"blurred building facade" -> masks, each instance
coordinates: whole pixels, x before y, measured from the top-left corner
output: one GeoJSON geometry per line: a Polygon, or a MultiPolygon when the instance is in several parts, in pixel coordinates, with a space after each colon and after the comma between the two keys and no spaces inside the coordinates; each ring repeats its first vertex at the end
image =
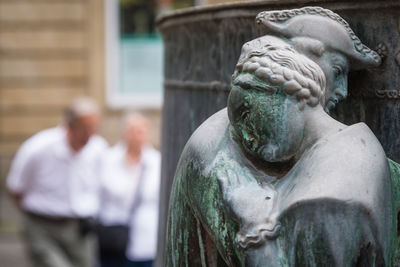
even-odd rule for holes
{"type": "MultiPolygon", "coordinates": [[[[61,0],[45,1],[1,0],[0,5],[0,135],[0,174],[3,181],[14,152],[24,140],[38,131],[60,123],[62,109],[74,97],[84,95],[92,97],[102,104],[105,115],[101,132],[111,143],[117,138],[113,132],[117,123],[114,119],[120,115],[120,110],[107,108],[105,96],[105,33],[104,2],[100,0],[61,0]]],[[[182,1],[178,0],[159,0],[159,5],[163,8],[168,8],[174,5],[178,7],[188,7],[191,2],[201,4],[228,2],[221,0],[182,1]]],[[[153,110],[149,113],[153,117],[159,117],[159,111],[153,110]]],[[[153,136],[154,143],[158,146],[159,136],[153,136]]],[[[160,119],[156,119],[158,125],[160,119]]]]}
{"type": "MultiPolygon", "coordinates": [[[[125,107],[111,108],[107,103],[106,87],[105,44],[105,2],[101,0],[55,0],[51,1],[15,0],[0,0],[0,197],[4,200],[4,182],[12,159],[16,151],[23,141],[38,131],[61,123],[62,110],[69,101],[75,97],[83,95],[94,98],[101,104],[104,114],[100,133],[112,144],[119,139],[119,119],[125,107]]],[[[161,9],[166,9],[186,7],[193,5],[213,4],[233,1],[201,0],[159,0],[154,2],[161,9]]],[[[142,111],[148,114],[152,121],[154,130],[151,138],[156,147],[160,147],[161,107],[148,109],[141,107],[142,111]]],[[[8,210],[0,201],[0,232],[2,224],[8,220],[8,210]]]]}
{"type": "MultiPolygon", "coordinates": [[[[43,1],[3,0],[0,3],[0,208],[0,231],[13,220],[8,203],[4,204],[5,199],[5,179],[12,159],[16,151],[23,141],[38,131],[60,124],[63,109],[69,101],[75,97],[84,95],[96,99],[102,107],[103,113],[103,121],[100,132],[112,145],[119,139],[120,117],[123,112],[123,108],[109,108],[106,104],[105,81],[105,27],[104,2],[100,0],[65,0],[43,1]]],[[[141,109],[150,116],[153,125],[152,142],[159,148],[160,108],[141,109]]]]}
{"type": "MultiPolygon", "coordinates": [[[[143,3],[148,0],[54,0],[50,1],[28,0],[0,0],[0,257],[7,266],[26,266],[26,260],[23,256],[21,243],[13,235],[18,229],[18,215],[5,194],[5,179],[14,154],[23,141],[38,131],[61,123],[63,109],[69,101],[75,97],[84,95],[96,99],[103,109],[103,121],[100,132],[112,145],[119,139],[120,117],[128,105],[117,107],[111,107],[107,98],[106,27],[106,4],[110,2],[143,3]]],[[[233,1],[219,0],[152,0],[153,4],[157,4],[158,12],[197,5],[215,4],[233,1]]],[[[141,107],[141,111],[148,114],[153,124],[152,142],[160,149],[161,107],[153,107],[149,108],[141,107]]]]}
{"type": "Polygon", "coordinates": [[[60,123],[62,108],[74,97],[81,95],[88,95],[102,102],[102,95],[101,91],[103,71],[102,62],[102,6],[95,0],[85,1],[0,1],[0,126],[0,166],[2,181],[5,176],[10,162],[16,150],[23,140],[40,130],[53,126],[60,123]]]}

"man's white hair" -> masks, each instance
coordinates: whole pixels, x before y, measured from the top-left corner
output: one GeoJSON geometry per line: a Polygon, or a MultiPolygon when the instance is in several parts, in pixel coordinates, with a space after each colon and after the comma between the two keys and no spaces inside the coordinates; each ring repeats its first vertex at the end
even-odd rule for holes
{"type": "Polygon", "coordinates": [[[72,123],[78,119],[80,117],[88,115],[93,115],[100,114],[100,111],[99,107],[96,102],[92,99],[85,97],[80,97],[73,100],[72,100],[65,110],[64,114],[64,118],[67,123],[72,123]]]}
{"type": "Polygon", "coordinates": [[[137,112],[128,112],[123,116],[121,126],[123,134],[124,133],[125,133],[129,130],[132,125],[133,124],[139,121],[143,121],[148,127],[149,125],[149,119],[144,114],[137,112]]]}

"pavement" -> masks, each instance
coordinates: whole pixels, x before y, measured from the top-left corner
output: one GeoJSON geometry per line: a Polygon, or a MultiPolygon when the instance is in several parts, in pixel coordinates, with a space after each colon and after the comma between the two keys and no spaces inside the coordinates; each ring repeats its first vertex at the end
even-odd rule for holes
{"type": "Polygon", "coordinates": [[[20,230],[20,214],[13,203],[11,203],[9,198],[4,194],[4,191],[0,191],[0,267],[31,267],[28,261],[25,251],[23,243],[21,239],[20,230]]]}
{"type": "Polygon", "coordinates": [[[23,244],[18,234],[6,234],[2,233],[4,234],[0,234],[0,267],[30,267],[25,253],[23,244]]]}

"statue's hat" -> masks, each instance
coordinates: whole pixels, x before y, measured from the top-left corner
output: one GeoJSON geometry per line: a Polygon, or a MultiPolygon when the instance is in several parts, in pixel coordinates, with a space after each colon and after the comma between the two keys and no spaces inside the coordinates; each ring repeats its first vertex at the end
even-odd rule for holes
{"type": "Polygon", "coordinates": [[[364,45],[355,34],[345,20],[335,13],[329,10],[318,7],[303,7],[305,8],[279,11],[265,11],[258,14],[256,18],[256,22],[265,26],[273,34],[288,38],[289,39],[296,37],[309,37],[321,41],[326,47],[342,53],[348,57],[350,61],[350,69],[360,69],[378,66],[381,62],[380,56],[375,52],[364,45]]]}

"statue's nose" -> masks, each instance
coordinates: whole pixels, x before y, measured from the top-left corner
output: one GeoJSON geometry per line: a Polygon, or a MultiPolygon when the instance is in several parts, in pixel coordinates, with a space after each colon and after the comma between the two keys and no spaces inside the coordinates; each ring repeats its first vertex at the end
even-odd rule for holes
{"type": "Polygon", "coordinates": [[[334,91],[335,96],[336,95],[338,103],[341,100],[345,99],[347,95],[347,91],[346,89],[341,87],[337,87],[334,91]]]}

